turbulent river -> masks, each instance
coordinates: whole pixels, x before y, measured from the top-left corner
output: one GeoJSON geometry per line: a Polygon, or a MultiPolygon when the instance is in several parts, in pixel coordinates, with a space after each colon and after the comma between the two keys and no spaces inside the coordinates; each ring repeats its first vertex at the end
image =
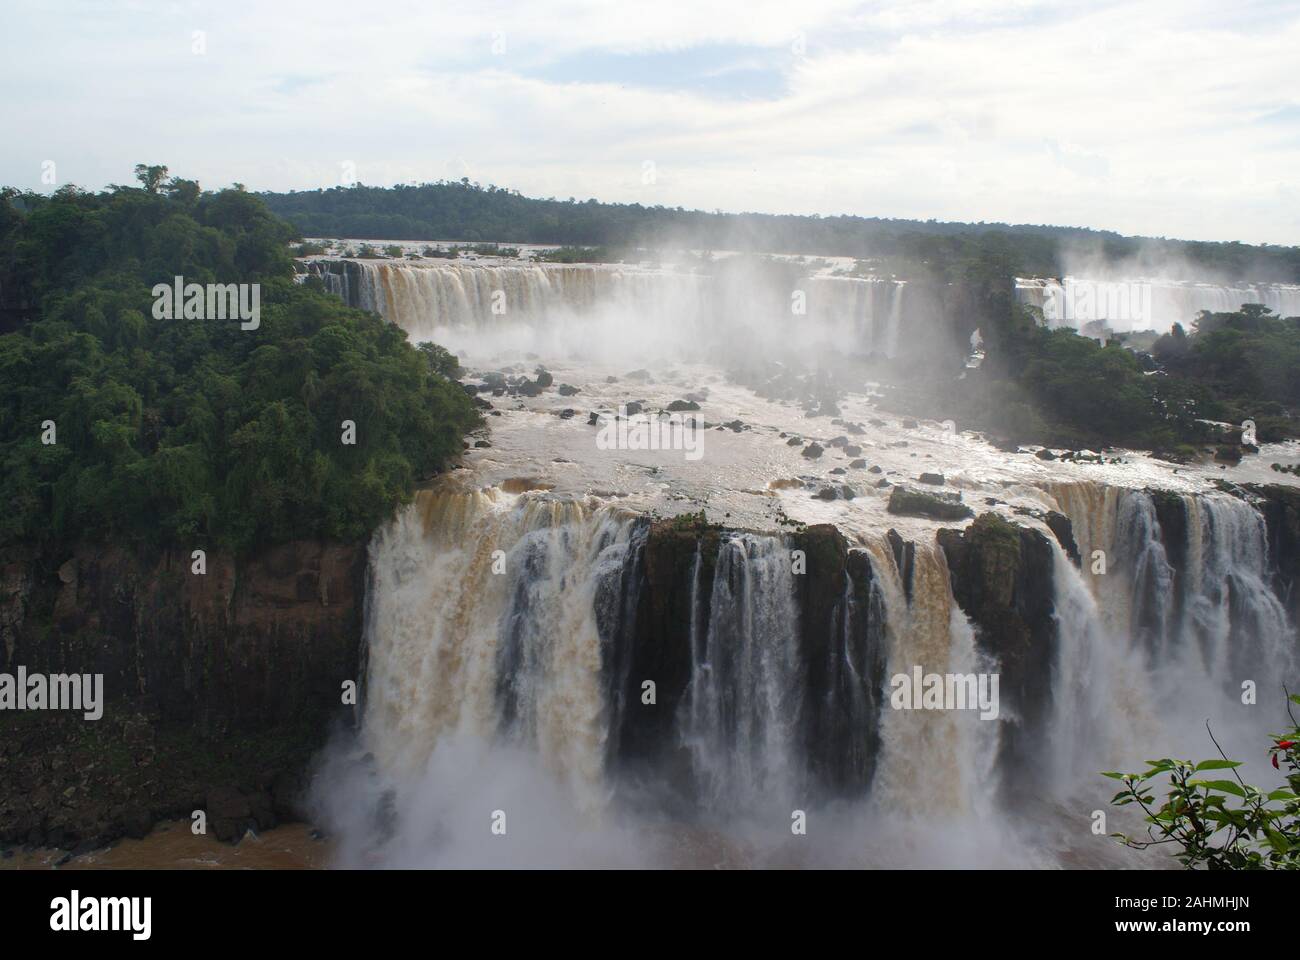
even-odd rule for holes
{"type": "Polygon", "coordinates": [[[896,282],[824,278],[811,286],[796,327],[772,321],[738,289],[720,292],[694,275],[610,267],[321,260],[309,266],[336,293],[460,354],[469,382],[485,382],[487,441],[376,534],[370,548],[363,691],[355,737],[334,744],[315,779],[315,802],[337,866],[1164,866],[1165,857],[1125,850],[1093,829],[1095,810],[1106,810],[1109,831],[1137,828],[1111,806],[1102,770],[1135,769],[1148,756],[1213,756],[1205,725],[1256,780],[1271,783],[1265,739],[1284,719],[1281,683],[1297,679],[1297,635],[1269,555],[1269,533],[1259,505],[1218,485],[1284,482],[1267,464],[1297,462],[1296,445],[1270,446],[1238,466],[1180,466],[1113,450],[1101,464],[1001,452],[957,424],[906,421],[880,411],[870,387],[839,398],[834,416],[815,416],[797,402],[766,399],[728,375],[737,363],[865,353],[888,359],[940,337],[941,317],[896,282]],[[1002,663],[954,571],[954,542],[936,535],[969,523],[894,515],[886,509],[894,485],[916,486],[920,473],[941,474],[943,491],[1031,530],[1042,552],[1025,563],[1007,604],[1034,626],[1024,663],[1002,663]],[[602,449],[597,436],[633,400],[652,413],[690,394],[705,422],[696,458],[678,449],[602,449]],[[936,673],[1002,675],[1001,710],[984,720],[976,711],[893,709],[889,679],[917,668],[936,673]],[[540,364],[555,378],[538,396],[491,395],[492,374],[531,375],[540,364]],[[1068,517],[1073,542],[1064,546],[1045,523],[1052,513],[1068,517]],[[671,521],[703,510],[711,527],[671,521]],[[1258,704],[1242,703],[1244,682],[1257,684],[1258,704]],[[1028,583],[1044,584],[1037,614],[1028,583]],[[810,571],[791,561],[807,551],[810,571]]]}

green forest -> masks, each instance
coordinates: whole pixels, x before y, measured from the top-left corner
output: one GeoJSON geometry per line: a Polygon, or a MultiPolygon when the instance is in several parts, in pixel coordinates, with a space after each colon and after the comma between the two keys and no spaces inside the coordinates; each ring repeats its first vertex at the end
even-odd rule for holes
{"type": "Polygon", "coordinates": [[[347,306],[314,286],[295,284],[288,245],[296,230],[241,187],[205,192],[198,183],[169,175],[166,167],[140,165],[136,184],[89,193],[68,185],[47,196],[5,188],[0,194],[0,494],[7,507],[0,519],[0,539],[49,546],[86,538],[218,546],[242,552],[296,537],[362,538],[412,494],[416,483],[444,468],[462,450],[462,436],[479,422],[477,412],[453,376],[455,359],[432,345],[417,350],[399,327],[347,306]],[[242,329],[237,319],[158,319],[152,287],[181,275],[187,283],[259,284],[261,317],[257,329],[242,329]],[[344,443],[344,420],[355,424],[354,443],[344,443]]]}
{"type": "Polygon", "coordinates": [[[1006,256],[980,255],[962,265],[962,283],[975,293],[969,307],[984,339],[986,357],[980,368],[896,383],[892,405],[916,415],[947,419],[1020,442],[1097,450],[1110,445],[1150,450],[1177,460],[1193,459],[1208,444],[1230,441],[1241,432],[1216,430],[1206,420],[1239,425],[1253,420],[1259,442],[1273,442],[1300,436],[1300,318],[1280,318],[1260,305],[1246,305],[1238,313],[1202,313],[1188,331],[1178,325],[1154,343],[1149,354],[1128,349],[1118,337],[1103,343],[1065,328],[1048,329],[1037,311],[1015,300],[1011,265],[1006,256]]]}
{"type": "Polygon", "coordinates": [[[843,216],[808,216],[710,212],[636,204],[529,198],[516,191],[462,180],[388,187],[356,186],[260,195],[271,209],[309,237],[385,240],[445,240],[622,248],[663,246],[890,259],[926,265],[929,276],[950,276],[963,263],[979,257],[1002,257],[1015,275],[1060,276],[1063,245],[1081,241],[1112,262],[1138,254],[1187,261],[1201,272],[1220,271],[1236,278],[1266,282],[1300,282],[1300,248],[1126,237],[1112,232],[1072,227],[924,221],[843,216]]]}

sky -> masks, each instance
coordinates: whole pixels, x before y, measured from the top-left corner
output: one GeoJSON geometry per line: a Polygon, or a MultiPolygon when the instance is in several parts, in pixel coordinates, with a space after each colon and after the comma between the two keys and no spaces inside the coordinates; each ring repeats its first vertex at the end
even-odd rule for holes
{"type": "Polygon", "coordinates": [[[377,185],[468,177],[531,195],[738,211],[1076,225],[1151,236],[1300,244],[1300,112],[1300,3],[1269,0],[1089,0],[967,0],[847,3],[830,0],[693,0],[681,3],[585,0],[518,2],[224,2],[6,3],[0,35],[0,184],[46,191],[70,182],[89,189],[131,181],[136,162],[159,163],[212,189],[240,181],[252,190],[312,189],[356,182],[377,185]]]}

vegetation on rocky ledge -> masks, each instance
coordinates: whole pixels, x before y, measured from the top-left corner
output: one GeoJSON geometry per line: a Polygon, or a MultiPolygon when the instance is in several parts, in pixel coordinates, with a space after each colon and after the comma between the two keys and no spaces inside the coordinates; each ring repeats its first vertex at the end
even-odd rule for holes
{"type": "Polygon", "coordinates": [[[166,167],[139,167],[140,187],[116,186],[96,195],[66,185],[51,196],[0,190],[0,495],[7,507],[0,521],[0,541],[64,543],[87,538],[210,544],[242,551],[295,538],[322,537],[358,541],[412,493],[416,482],[442,469],[462,448],[462,436],[478,422],[471,401],[447,376],[446,352],[414,349],[400,328],[347,306],[315,286],[294,284],[288,244],[295,230],[241,188],[205,193],[196,182],[168,177],[166,167]],[[238,320],[157,317],[153,286],[180,277],[187,283],[257,285],[261,314],[255,329],[242,329],[238,320]],[[354,443],[344,443],[345,420],[355,424],[354,443]]]}

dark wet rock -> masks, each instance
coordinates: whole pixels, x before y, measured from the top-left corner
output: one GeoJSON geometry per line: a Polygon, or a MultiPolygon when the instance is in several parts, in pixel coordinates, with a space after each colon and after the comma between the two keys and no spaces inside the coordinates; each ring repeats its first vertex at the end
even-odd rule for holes
{"type": "Polygon", "coordinates": [[[1056,511],[1049,511],[1045,517],[1045,522],[1069,557],[1076,566],[1080,565],[1081,560],[1077,545],[1074,537],[1070,518],[1056,511]]]}
{"type": "Polygon", "coordinates": [[[589,413],[587,424],[590,426],[598,425],[599,419],[597,412],[593,411],[589,413]]]}
{"type": "Polygon", "coordinates": [[[999,662],[1002,733],[1000,745],[1002,786],[1044,782],[1040,757],[1050,708],[1052,666],[1056,658],[1057,638],[1053,578],[1052,546],[1040,531],[1019,526],[991,513],[985,513],[964,530],[939,530],[936,539],[943,548],[951,574],[954,599],[975,625],[977,645],[999,662]]]}
{"type": "Polygon", "coordinates": [[[930,485],[941,486],[945,485],[945,479],[944,475],[939,473],[926,472],[920,474],[917,478],[919,482],[930,485]]]}
{"type": "Polygon", "coordinates": [[[1242,451],[1240,446],[1236,445],[1220,445],[1215,452],[1214,459],[1219,462],[1231,464],[1235,465],[1242,460],[1242,451]]]}
{"type": "Polygon", "coordinates": [[[544,389],[551,387],[554,383],[554,378],[552,374],[543,368],[539,367],[536,371],[536,382],[539,388],[544,389]]]}
{"type": "Polygon", "coordinates": [[[1260,499],[1257,506],[1264,518],[1271,564],[1274,572],[1275,588],[1277,595],[1287,600],[1293,623],[1300,622],[1300,487],[1277,484],[1248,486],[1249,491],[1260,499]]]}
{"type": "Polygon", "coordinates": [[[625,413],[629,416],[640,414],[642,412],[643,408],[641,403],[637,401],[630,401],[625,404],[625,413]]]}
{"type": "Polygon", "coordinates": [[[1035,455],[1038,459],[1046,461],[1053,461],[1057,459],[1057,456],[1050,449],[1044,448],[1035,453],[1035,455]]]}
{"type": "Polygon", "coordinates": [[[787,446],[799,446],[803,444],[803,440],[799,438],[795,437],[791,437],[787,442],[787,446]]]}
{"type": "Polygon", "coordinates": [[[834,467],[830,472],[831,474],[836,475],[842,475],[847,473],[847,470],[843,467],[834,467]]]}
{"type": "Polygon", "coordinates": [[[849,466],[854,469],[862,469],[866,467],[866,461],[860,458],[852,461],[849,466]]]}
{"type": "Polygon", "coordinates": [[[802,456],[809,459],[816,459],[821,457],[825,449],[816,443],[811,443],[800,452],[802,456]]]}
{"type": "Polygon", "coordinates": [[[668,412],[677,412],[698,411],[701,409],[698,402],[685,400],[674,400],[667,407],[668,412]]]}
{"type": "Polygon", "coordinates": [[[574,396],[580,393],[580,389],[572,385],[563,382],[557,389],[558,394],[565,397],[574,396]]]}
{"type": "Polygon", "coordinates": [[[575,415],[575,410],[571,408],[565,408],[559,412],[558,416],[562,419],[572,419],[575,415]]]}
{"type": "Polygon", "coordinates": [[[967,519],[974,516],[974,512],[958,499],[909,489],[904,487],[896,487],[892,492],[887,508],[890,513],[909,516],[917,516],[941,520],[956,520],[967,519]]]}
{"type": "Polygon", "coordinates": [[[862,449],[859,445],[853,444],[846,444],[843,448],[843,452],[846,456],[858,458],[862,453],[862,449]]]}
{"type": "Polygon", "coordinates": [[[868,472],[875,474],[880,474],[883,472],[882,468],[878,465],[873,465],[868,468],[868,472]]]}
{"type": "Polygon", "coordinates": [[[489,448],[493,445],[489,441],[485,440],[476,440],[473,445],[476,448],[489,448]]]}

